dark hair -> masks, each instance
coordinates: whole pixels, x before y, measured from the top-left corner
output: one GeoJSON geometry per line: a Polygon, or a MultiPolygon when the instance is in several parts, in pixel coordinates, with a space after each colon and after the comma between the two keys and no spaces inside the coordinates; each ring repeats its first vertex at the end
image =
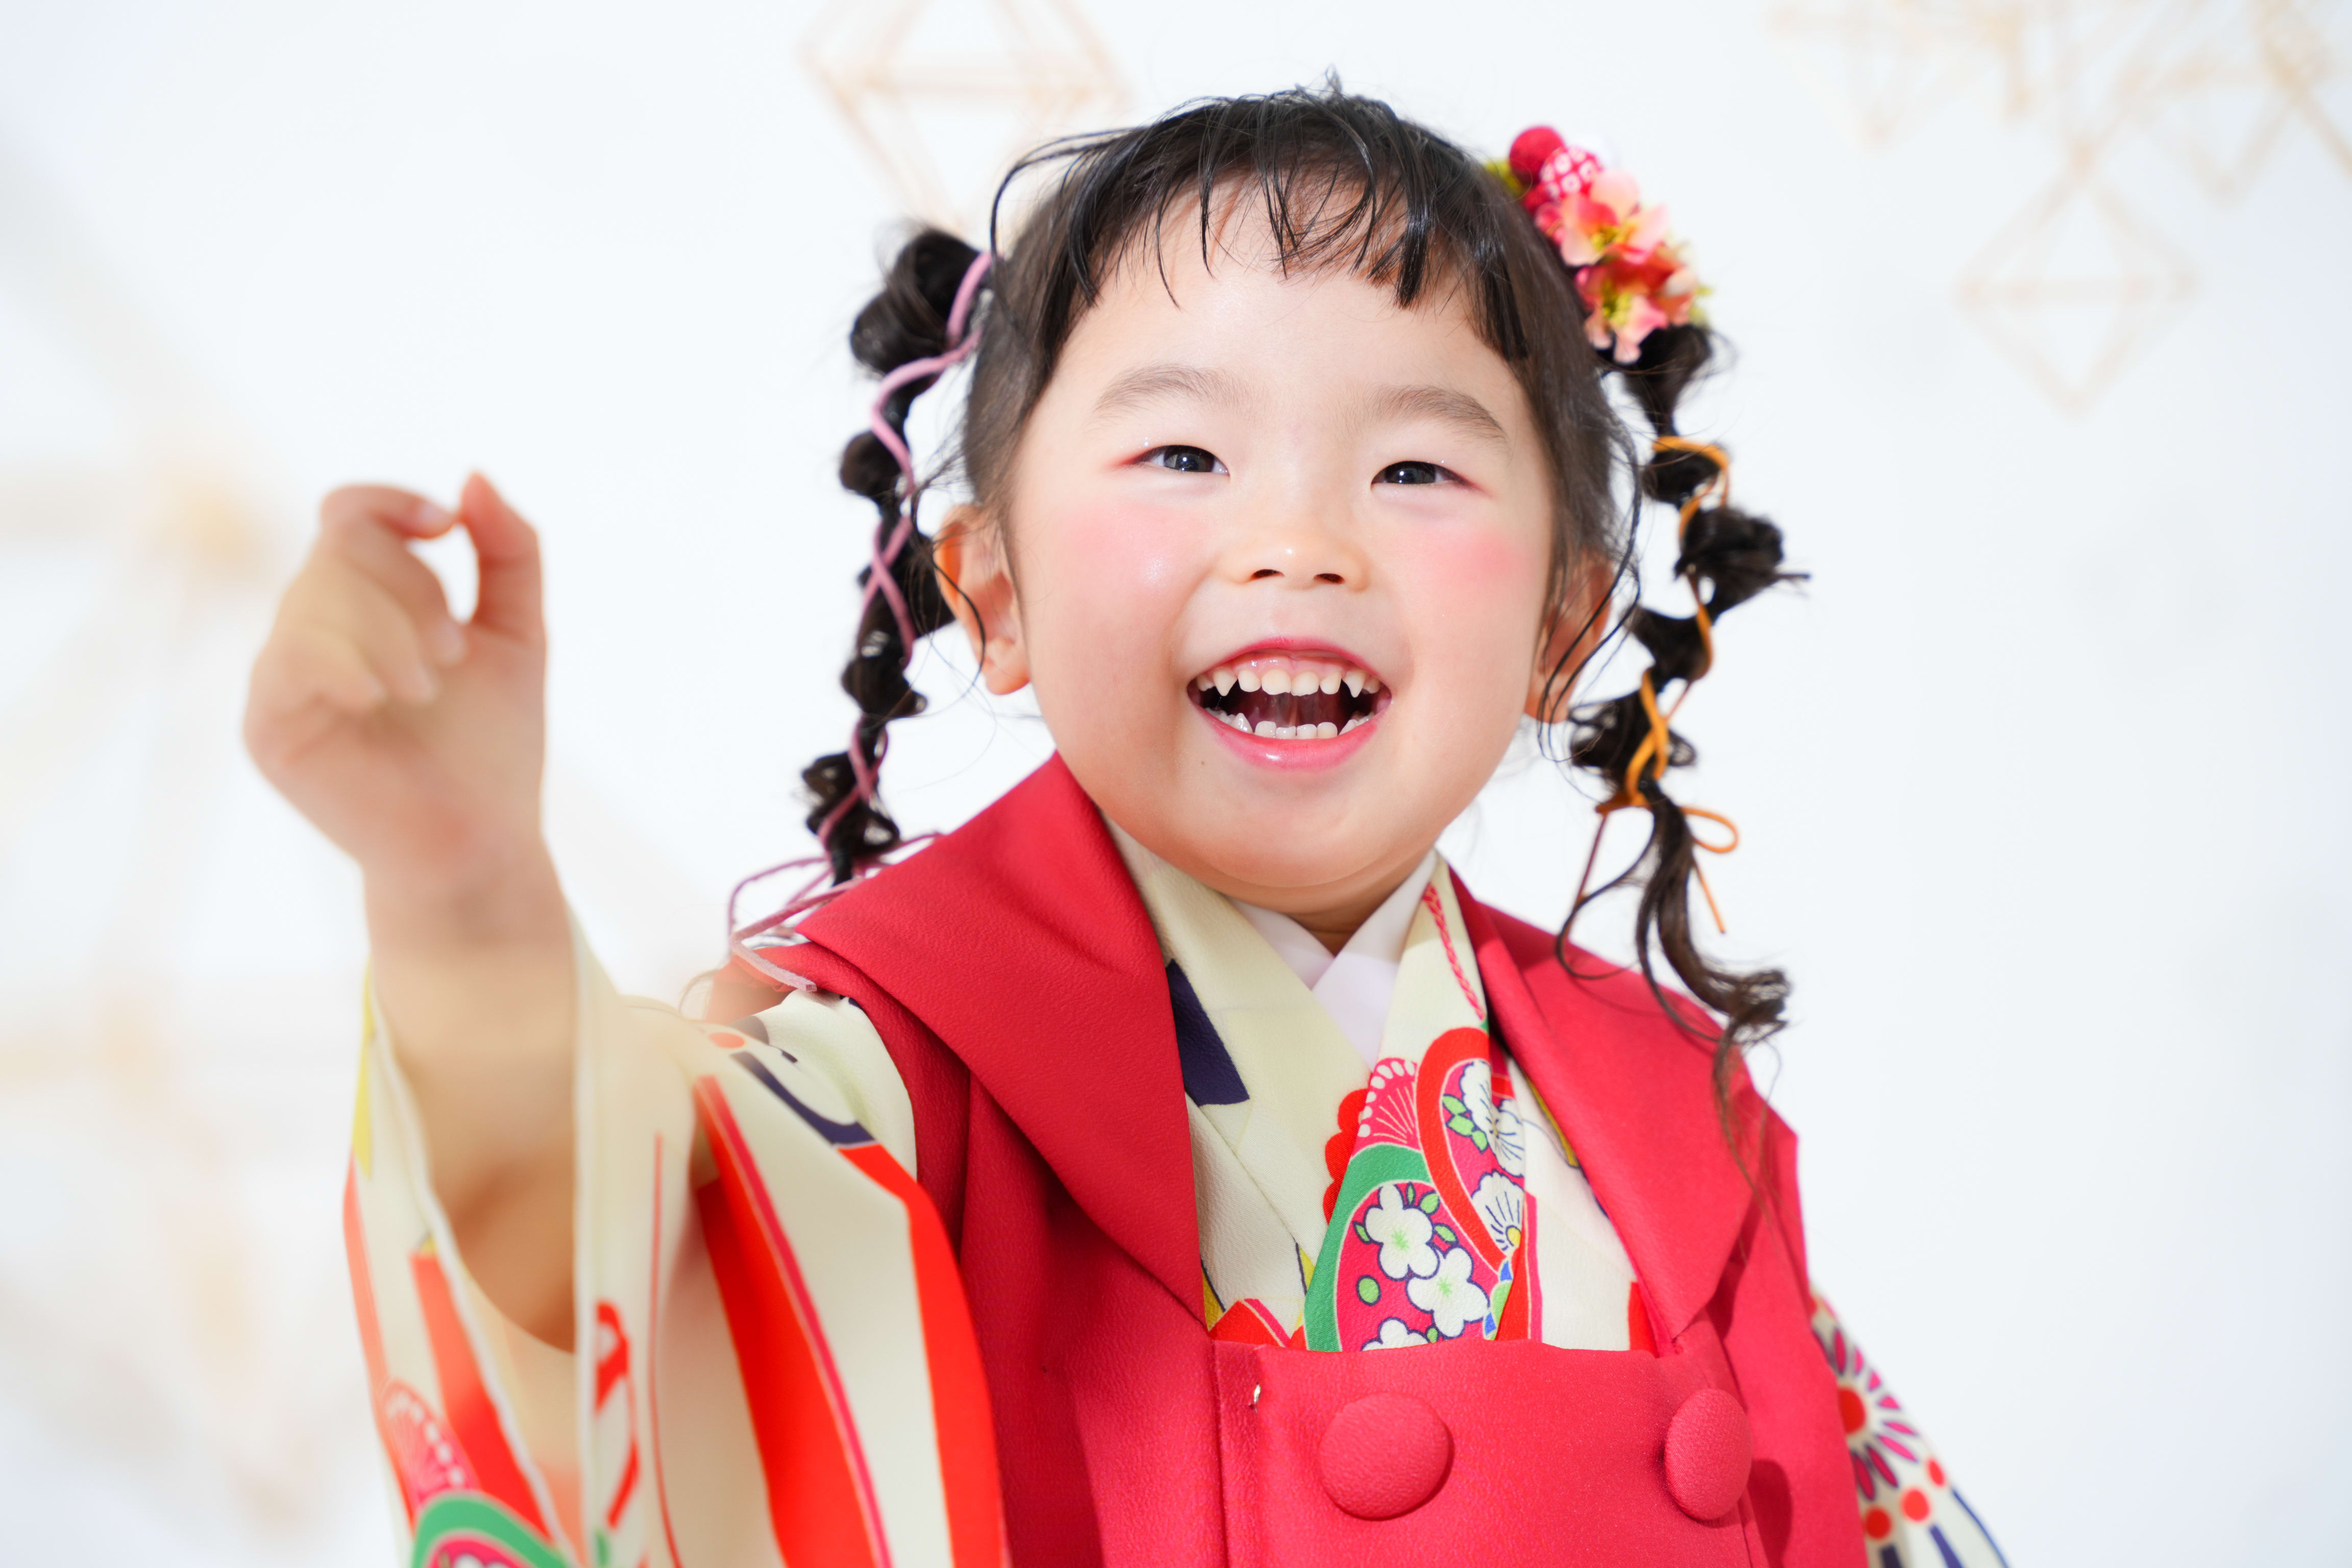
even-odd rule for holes
{"type": "MultiPolygon", "coordinates": [[[[974,501],[985,511],[1001,498],[1013,452],[1075,325],[1123,260],[1164,240],[1171,220],[1196,220],[1204,257],[1221,199],[1258,202],[1285,268],[1348,268],[1411,307],[1447,284],[1464,289],[1479,337],[1514,371],[1543,440],[1556,512],[1547,603],[1568,613],[1586,561],[1615,562],[1612,594],[1589,609],[1588,632],[1621,600],[1630,605],[1619,626],[1653,655],[1652,689],[1704,675],[1712,643],[1706,627],[1640,605],[1635,546],[1641,499],[1619,495],[1617,476],[1633,471],[1643,495],[1682,508],[1721,472],[1711,447],[1659,446],[1643,461],[1601,380],[1617,374],[1655,437],[1675,437],[1676,404],[1713,355],[1711,334],[1696,323],[1652,330],[1633,363],[1621,366],[1588,345],[1581,300],[1568,268],[1497,173],[1378,100],[1345,94],[1334,80],[1322,89],[1200,101],[1143,126],[1054,143],[1025,159],[1005,184],[1035,170],[1059,170],[989,276],[958,452],[974,501]]],[[[1634,932],[1641,968],[1654,988],[1654,946],[1694,996],[1724,1017],[1715,1056],[1719,1100],[1741,1049],[1777,1029],[1787,984],[1779,972],[1738,973],[1712,963],[1694,943],[1689,905],[1694,847],[1687,821],[1647,762],[1626,787],[1654,819],[1650,841],[1634,867],[1578,902],[1632,880],[1643,888],[1634,932]]],[[[945,350],[950,305],[977,250],[945,232],[926,228],[903,247],[850,332],[855,357],[877,374],[945,350]]],[[[1687,509],[1677,573],[1711,588],[1705,602],[1713,617],[1781,578],[1780,532],[1771,523],[1721,504],[1687,509]]],[[[861,710],[854,742],[869,774],[882,761],[888,721],[921,710],[903,674],[908,656],[894,610],[870,592],[843,684],[861,710]]],[[[899,829],[877,800],[860,795],[847,752],[823,757],[803,773],[835,879],[844,880],[900,842],[899,829]]],[[[1642,692],[1568,710],[1577,668],[1565,657],[1547,679],[1548,714],[1569,722],[1568,762],[1623,784],[1651,728],[1642,692]]],[[[842,484],[877,504],[883,535],[896,533],[910,484],[881,440],[863,432],[843,452],[842,484]]],[[[919,638],[951,619],[919,532],[889,566],[919,638]]],[[[900,433],[909,404],[935,377],[900,387],[883,412],[900,433]]],[[[1688,765],[1693,748],[1673,735],[1666,764],[1688,765]]]]}

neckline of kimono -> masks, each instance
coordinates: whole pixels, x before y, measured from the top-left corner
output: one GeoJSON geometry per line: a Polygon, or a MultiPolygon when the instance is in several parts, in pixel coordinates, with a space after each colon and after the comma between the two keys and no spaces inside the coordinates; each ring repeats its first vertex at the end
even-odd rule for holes
{"type": "MultiPolygon", "coordinates": [[[[1335,953],[1297,920],[1234,898],[1225,899],[1315,998],[1370,1070],[1380,1064],[1381,1041],[1388,1030],[1389,1005],[1396,996],[1397,970],[1404,962],[1404,940],[1412,934],[1412,917],[1437,870],[1437,852],[1433,847],[1335,953]]],[[[1108,816],[1102,819],[1131,877],[1141,879],[1145,867],[1168,865],[1108,816]]]]}
{"type": "Polygon", "coordinates": [[[1433,848],[1412,875],[1398,886],[1335,954],[1300,923],[1286,915],[1238,900],[1230,900],[1324,1007],[1370,1069],[1381,1055],[1386,1021],[1412,920],[1437,864],[1433,848]]]}

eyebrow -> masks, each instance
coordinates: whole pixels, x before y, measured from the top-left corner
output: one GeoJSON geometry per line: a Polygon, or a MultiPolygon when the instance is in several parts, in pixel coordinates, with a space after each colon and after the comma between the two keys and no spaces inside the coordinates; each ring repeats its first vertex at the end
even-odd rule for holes
{"type": "Polygon", "coordinates": [[[1453,427],[1468,437],[1507,445],[1507,434],[1500,422],[1477,398],[1458,390],[1435,385],[1419,384],[1386,387],[1369,399],[1364,406],[1368,417],[1391,419],[1424,419],[1453,427]]]}
{"type": "MultiPolygon", "coordinates": [[[[1173,363],[1141,366],[1116,377],[1097,398],[1093,416],[1099,419],[1165,400],[1237,404],[1246,402],[1246,392],[1240,379],[1221,370],[1173,363]]],[[[1500,422],[1477,398],[1458,390],[1433,384],[1388,386],[1372,395],[1362,406],[1366,419],[1425,419],[1452,427],[1475,439],[1507,445],[1507,434],[1500,422]]]]}
{"type": "Polygon", "coordinates": [[[1237,404],[1245,401],[1245,392],[1238,379],[1222,371],[1173,363],[1145,366],[1127,372],[1113,380],[1098,398],[1093,412],[1097,419],[1167,400],[1237,404]]]}

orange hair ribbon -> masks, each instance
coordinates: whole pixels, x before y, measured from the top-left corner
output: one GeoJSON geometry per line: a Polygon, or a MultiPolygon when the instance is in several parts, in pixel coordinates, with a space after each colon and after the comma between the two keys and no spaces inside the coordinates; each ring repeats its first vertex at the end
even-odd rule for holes
{"type": "MultiPolygon", "coordinates": [[[[1650,728],[1620,777],[1616,793],[1595,807],[1602,824],[1597,827],[1570,917],[1584,904],[1609,814],[1628,806],[1646,806],[1639,788],[1645,768],[1653,780],[1663,781],[1671,762],[1671,721],[1696,681],[1711,669],[1714,657],[1711,619],[1695,572],[1684,574],[1695,601],[1694,622],[1701,642],[1702,662],[1668,710],[1660,710],[1653,672],[1643,671],[1639,691],[1650,728]]],[[[1686,535],[1690,522],[1706,503],[1727,504],[1730,496],[1730,467],[1727,454],[1719,447],[1673,435],[1656,437],[1653,454],[1671,450],[1693,452],[1712,461],[1716,474],[1683,502],[1679,510],[1678,540],[1686,535]]],[[[1711,843],[1692,833],[1694,847],[1716,854],[1728,854],[1739,845],[1739,830],[1730,819],[1710,809],[1685,806],[1684,817],[1700,817],[1722,826],[1731,837],[1723,844],[1711,843]]],[[[1703,870],[1694,859],[1693,868],[1719,934],[1727,929],[1703,870]]]]}

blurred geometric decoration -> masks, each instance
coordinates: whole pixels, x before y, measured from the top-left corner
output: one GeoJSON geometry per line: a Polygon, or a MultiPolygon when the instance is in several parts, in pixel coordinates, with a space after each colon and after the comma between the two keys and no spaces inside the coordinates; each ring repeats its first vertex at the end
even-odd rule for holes
{"type": "Polygon", "coordinates": [[[253,1138],[288,1082],[266,1068],[272,997],[244,997],[245,1025],[209,1036],[197,1026],[169,948],[194,941],[214,806],[235,755],[235,674],[251,648],[244,637],[285,566],[212,403],[98,266],[59,206],[0,156],[0,294],[58,341],[38,345],[78,359],[129,438],[125,451],[13,464],[0,473],[0,601],[17,620],[47,611],[55,625],[0,684],[0,889],[6,892],[9,984],[0,1016],[0,1176],[18,1197],[0,1253],[0,1400],[39,1423],[51,1447],[102,1451],[173,1508],[244,1515],[271,1531],[299,1531],[334,1494],[325,1482],[355,1455],[339,1384],[301,1352],[335,1333],[332,1293],[286,1263],[268,1159],[254,1160],[253,1138]],[[56,864],[63,849],[79,875],[73,889],[26,899],[26,865],[56,864]],[[108,804],[97,834],[83,835],[93,797],[108,804]]]}
{"type": "Polygon", "coordinates": [[[2008,220],[1956,281],[1958,302],[1995,347],[2064,410],[2085,412],[2186,307],[2196,287],[2189,263],[2123,195],[2116,154],[2126,147],[2152,147],[2181,178],[2167,185],[2161,208],[2172,212],[2184,185],[2225,203],[2242,196],[2287,133],[2308,132],[2352,176],[2352,136],[2329,98],[2352,79],[2346,45],[2331,32],[2336,0],[1786,0],[1768,19],[1809,80],[1828,85],[1864,145],[1883,146],[1909,132],[1961,92],[1988,82],[2004,119],[2040,129],[2054,142],[2060,165],[2051,181],[2008,220]]]}
{"type": "MultiPolygon", "coordinates": [[[[246,674],[307,531],[269,493],[229,411],[146,318],[66,207],[0,150],[0,304],[12,427],[0,431],[0,1182],[15,1197],[0,1209],[0,1422],[15,1501],[70,1479],[104,1521],[57,1516],[55,1530],[99,1542],[131,1499],[159,1509],[195,1562],[200,1534],[234,1538],[240,1561],[315,1560],[321,1532],[346,1531],[354,1500],[373,1524],[379,1506],[336,1212],[355,1059],[361,936],[356,881],[341,855],[266,795],[238,744],[246,674]],[[24,417],[72,403],[71,417],[24,417]]],[[[719,915],[572,772],[551,768],[549,818],[588,918],[646,970],[683,979],[721,950],[719,915]]]]}
{"type": "Polygon", "coordinates": [[[1864,147],[1885,147],[1909,132],[1993,66],[1983,32],[1990,7],[1941,0],[1814,0],[1780,6],[1769,21],[1810,84],[1848,121],[1850,131],[1864,147]]]}
{"type": "Polygon", "coordinates": [[[1103,122],[1123,107],[1127,90],[1105,46],[1074,0],[834,0],[803,40],[803,61],[909,214],[976,240],[984,230],[996,185],[1015,159],[1055,134],[1103,122]]]}
{"type": "Polygon", "coordinates": [[[2118,375],[2137,348],[2150,341],[2185,307],[2193,290],[2193,275],[2184,260],[2103,184],[2086,177],[2053,185],[2013,219],[1963,274],[1958,290],[1962,305],[1996,345],[2063,409],[2079,414],[2118,375]]]}
{"type": "Polygon", "coordinates": [[[2217,200],[2231,203],[2244,195],[2285,134],[2297,129],[2313,132],[2347,174],[2352,174],[2352,142],[2323,100],[2329,85],[2347,80],[2346,60],[2331,43],[2316,5],[2274,2],[2239,9],[2215,7],[2189,20],[2177,46],[2153,62],[2143,110],[2149,133],[2217,200]]]}

